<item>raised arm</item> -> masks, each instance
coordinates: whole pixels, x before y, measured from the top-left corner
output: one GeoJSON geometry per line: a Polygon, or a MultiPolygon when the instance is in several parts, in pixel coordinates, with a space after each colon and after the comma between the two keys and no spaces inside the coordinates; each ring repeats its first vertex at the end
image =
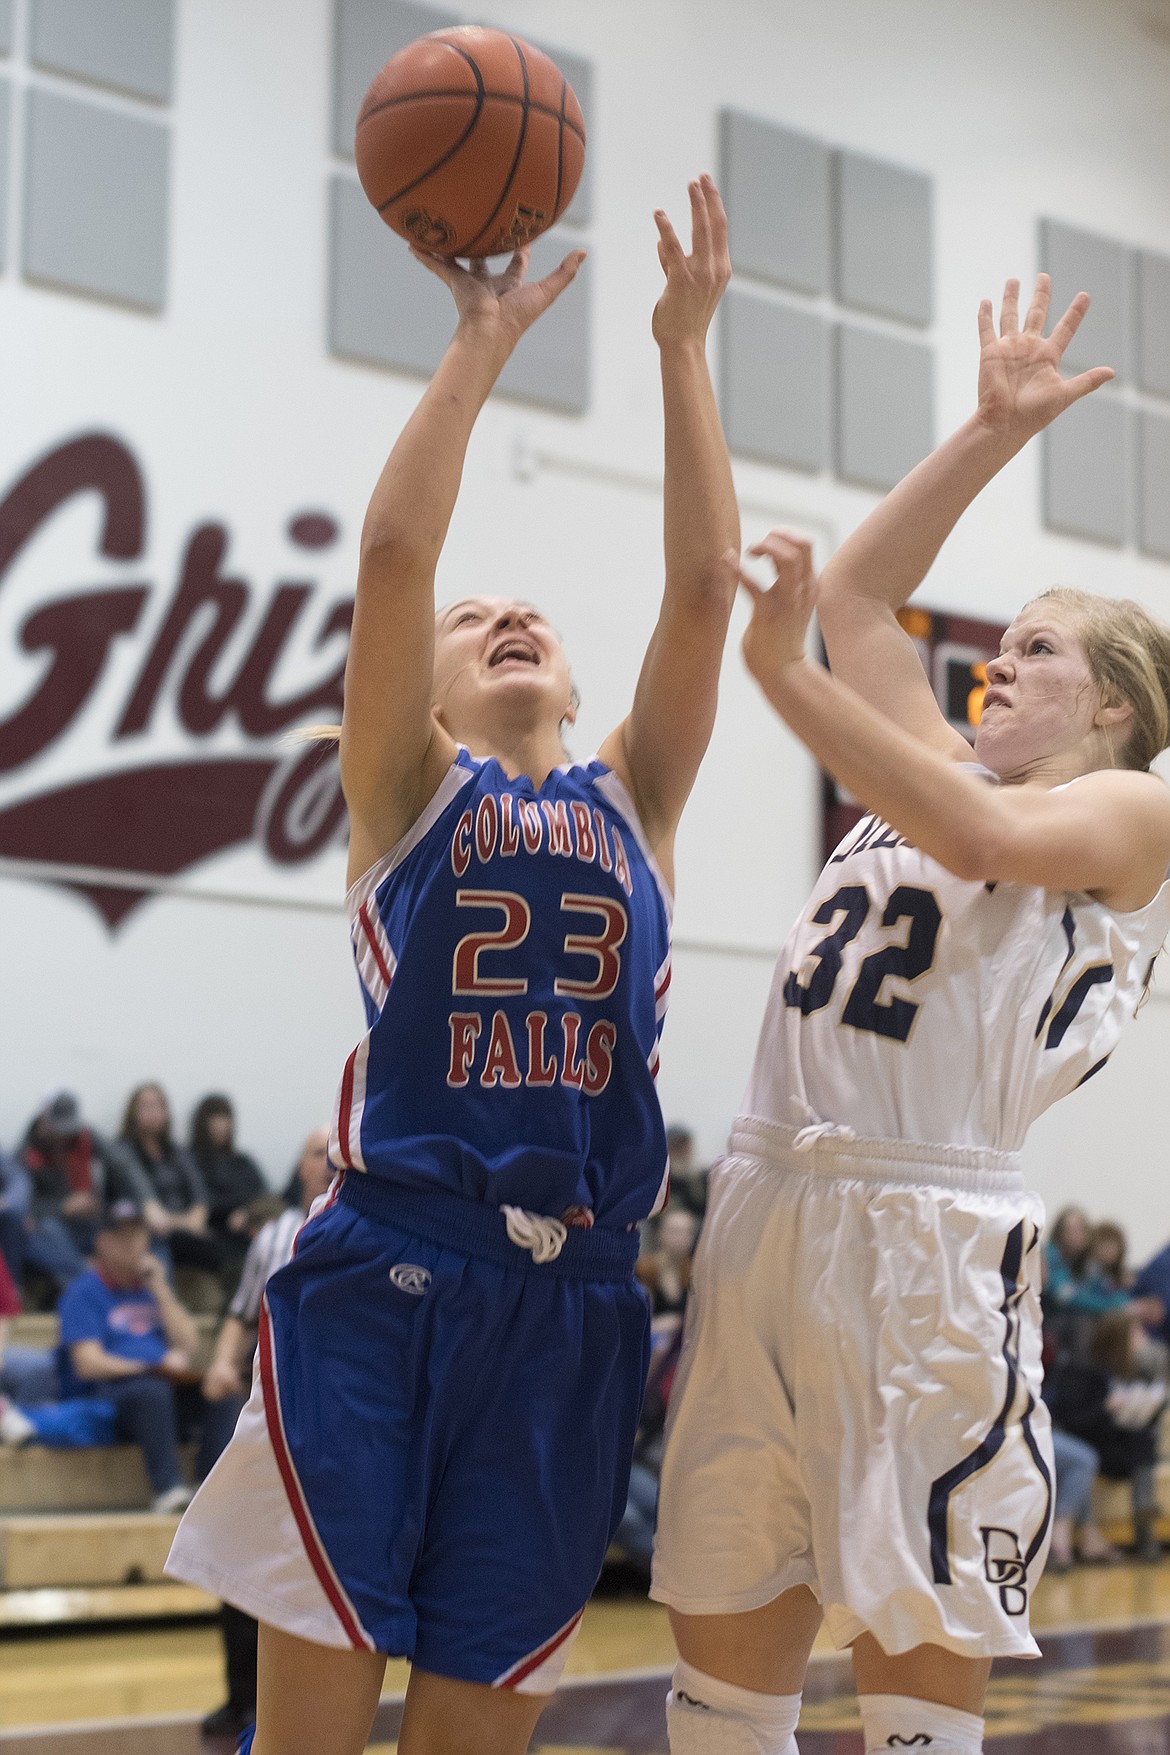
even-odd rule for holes
{"type": "Polygon", "coordinates": [[[1022,330],[1018,317],[1019,282],[1007,282],[997,334],[989,300],[979,310],[980,359],[977,410],[965,424],[905,478],[829,559],[821,579],[817,614],[833,673],[908,732],[949,757],[971,760],[970,746],[942,717],[912,642],[895,617],[921,583],[949,534],[974,498],[1027,441],[1073,403],[1115,376],[1109,367],[1100,367],[1064,381],[1059,364],[1089,305],[1088,294],[1079,294],[1047,339],[1043,333],[1051,294],[1048,275],[1040,275],[1022,330]]]}
{"type": "Polygon", "coordinates": [[[351,821],[350,878],[359,874],[398,841],[430,797],[454,755],[454,745],[432,718],[435,571],[459,490],[468,443],[478,414],[521,335],[572,281],[585,255],[575,250],[544,280],[526,285],[527,248],[517,251],[504,273],[492,276],[480,261],[470,268],[415,250],[415,257],[449,286],[460,314],[456,332],[425,394],[396,442],[371,498],[362,531],[355,610],[346,672],[340,770],[351,821]]]}
{"type": "Polygon", "coordinates": [[[664,213],[655,214],[666,285],[654,313],[653,331],[660,350],[664,411],[664,522],[665,582],[659,618],[642,666],[631,714],[602,747],[601,754],[626,779],[655,852],[669,878],[675,830],[710,738],[717,702],[718,680],[735,587],[720,559],[728,546],[739,543],[739,517],[728,455],[706,357],[706,338],[712,317],[730,277],[726,214],[711,177],[691,183],[692,251],[688,257],[664,213]]]}
{"type": "Polygon", "coordinates": [[[817,593],[809,542],[774,531],[759,548],[776,566],[776,583],[766,591],[740,571],[739,578],[753,600],[753,616],[744,640],[745,661],[769,700],[799,739],[836,779],[897,832],[959,877],[984,882],[1020,882],[1057,890],[1088,891],[1123,912],[1146,904],[1158,890],[1170,865],[1170,790],[1149,772],[1114,770],[1095,772],[1063,787],[990,785],[892,722],[836,677],[804,658],[804,640],[817,593]]]}

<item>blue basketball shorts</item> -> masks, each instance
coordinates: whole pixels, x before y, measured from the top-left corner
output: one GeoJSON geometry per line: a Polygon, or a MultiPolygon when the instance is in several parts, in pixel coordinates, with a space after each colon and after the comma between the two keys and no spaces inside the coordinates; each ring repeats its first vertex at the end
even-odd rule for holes
{"type": "Polygon", "coordinates": [[[198,1493],[178,1531],[166,1569],[279,1628],[319,1643],[404,1656],[437,1675],[535,1693],[552,1691],[624,1506],[649,1347],[648,1302],[633,1276],[637,1233],[571,1229],[560,1256],[542,1265],[509,1239],[500,1213],[447,1193],[417,1194],[353,1172],[299,1234],[295,1258],[267,1284],[253,1389],[232,1440],[198,1493]]]}

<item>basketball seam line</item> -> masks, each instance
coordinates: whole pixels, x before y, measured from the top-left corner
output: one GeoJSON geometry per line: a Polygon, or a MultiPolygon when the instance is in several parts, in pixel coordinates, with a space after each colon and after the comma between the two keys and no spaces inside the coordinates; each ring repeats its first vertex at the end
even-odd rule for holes
{"type": "MultiPolygon", "coordinates": [[[[423,92],[411,93],[383,100],[360,115],[357,125],[359,130],[367,120],[390,108],[437,98],[465,98],[473,95],[465,89],[434,89],[423,92]]],[[[530,99],[527,106],[529,110],[562,122],[563,126],[575,134],[584,146],[587,142],[584,130],[576,125],[564,112],[530,99]]],[[[484,103],[495,101],[507,104],[524,105],[524,98],[510,94],[489,92],[485,90],[483,94],[484,103]]]]}
{"type": "Polygon", "coordinates": [[[486,223],[464,248],[462,253],[468,254],[492,228],[505,204],[514,183],[527,135],[529,102],[529,81],[527,64],[521,45],[517,39],[509,35],[509,39],[516,51],[521,67],[524,84],[524,101],[520,131],[510,171],[496,206],[486,223]]]}
{"type": "Polygon", "coordinates": [[[558,122],[557,165],[557,179],[553,212],[554,220],[560,215],[563,179],[565,109],[568,80],[562,75],[562,89],[558,122]]]}
{"type": "Polygon", "coordinates": [[[462,135],[435,163],[401,189],[376,207],[380,214],[424,182],[458,153],[476,127],[484,105],[484,84],[479,68],[472,58],[455,45],[450,45],[470,66],[476,79],[477,93],[475,110],[462,135]]]}

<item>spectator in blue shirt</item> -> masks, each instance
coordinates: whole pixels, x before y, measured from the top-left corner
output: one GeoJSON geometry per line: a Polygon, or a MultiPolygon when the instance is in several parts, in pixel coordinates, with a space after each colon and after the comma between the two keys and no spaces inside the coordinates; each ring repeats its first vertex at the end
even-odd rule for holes
{"type": "Polygon", "coordinates": [[[125,1199],[114,1202],[102,1219],[94,1244],[94,1267],[77,1277],[64,1292],[59,1308],[62,1388],[65,1396],[93,1394],[114,1405],[117,1437],[141,1445],[157,1511],[180,1511],[191,1499],[192,1490],[182,1482],[178,1451],[181,1430],[195,1424],[202,1430],[197,1476],[204,1474],[227,1439],[218,1429],[227,1417],[235,1420],[232,1405],[209,1403],[201,1396],[193,1363],[198,1344],[197,1326],[169,1288],[161,1262],[150,1252],[150,1233],[140,1207],[125,1199]]]}
{"type": "Polygon", "coordinates": [[[1132,1296],[1144,1300],[1157,1300],[1161,1306],[1161,1316],[1156,1319],[1148,1315],[1144,1318],[1149,1334],[1170,1346],[1170,1244],[1166,1244],[1137,1274],[1132,1287],[1132,1296]]]}

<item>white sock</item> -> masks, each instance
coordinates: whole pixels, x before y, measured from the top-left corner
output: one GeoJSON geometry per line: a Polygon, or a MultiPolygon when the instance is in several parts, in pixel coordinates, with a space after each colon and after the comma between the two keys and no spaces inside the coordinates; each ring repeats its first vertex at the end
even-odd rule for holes
{"type": "Polygon", "coordinates": [[[858,1696],[864,1730],[866,1755],[879,1755],[891,1749],[914,1747],[929,1749],[931,1755],[982,1755],[984,1722],[982,1717],[943,1705],[906,1696],[869,1694],[858,1696]]]}
{"type": "Polygon", "coordinates": [[[799,1755],[794,1734],[800,1713],[801,1695],[778,1696],[749,1690],[705,1674],[679,1659],[673,1674],[671,1692],[667,1698],[667,1722],[671,1755],[799,1755]]]}

